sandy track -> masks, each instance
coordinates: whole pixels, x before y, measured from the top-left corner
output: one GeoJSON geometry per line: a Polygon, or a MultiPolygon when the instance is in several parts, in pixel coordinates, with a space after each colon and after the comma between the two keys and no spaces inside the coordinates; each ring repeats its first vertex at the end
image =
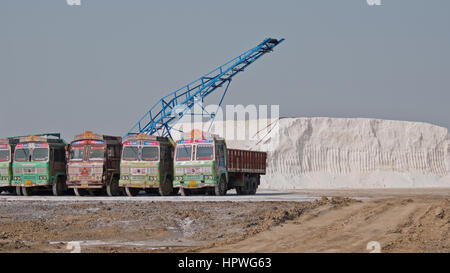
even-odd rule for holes
{"type": "Polygon", "coordinates": [[[202,251],[209,252],[369,252],[366,245],[373,240],[380,243],[382,252],[450,252],[450,199],[443,197],[414,197],[412,198],[391,198],[349,203],[344,205],[326,204],[310,210],[295,219],[234,244],[212,248],[202,251]]]}

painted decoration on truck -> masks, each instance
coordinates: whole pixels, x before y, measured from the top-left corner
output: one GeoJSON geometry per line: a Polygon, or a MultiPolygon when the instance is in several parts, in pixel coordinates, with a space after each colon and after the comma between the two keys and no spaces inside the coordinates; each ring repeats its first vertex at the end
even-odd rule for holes
{"type": "Polygon", "coordinates": [[[183,144],[200,143],[213,143],[213,140],[209,139],[183,139],[178,141],[175,143],[179,144],[183,144]]]}
{"type": "Polygon", "coordinates": [[[152,135],[140,134],[134,134],[136,135],[131,135],[127,136],[125,140],[128,141],[134,141],[143,140],[156,141],[157,139],[157,137],[152,135]]]}
{"type": "Polygon", "coordinates": [[[48,148],[49,146],[49,144],[47,143],[20,143],[15,147],[18,148],[48,148]]]}
{"type": "Polygon", "coordinates": [[[31,136],[22,137],[18,140],[21,142],[47,142],[47,137],[45,136],[35,136],[31,135],[31,136]]]}
{"type": "Polygon", "coordinates": [[[125,146],[136,146],[138,145],[138,141],[127,141],[122,144],[125,146]]]}
{"type": "Polygon", "coordinates": [[[46,143],[36,143],[35,142],[34,147],[39,148],[47,148],[50,146],[46,143]]]}
{"type": "Polygon", "coordinates": [[[80,134],[74,136],[74,140],[90,139],[95,140],[103,140],[103,136],[99,134],[94,133],[91,131],[85,131],[84,133],[80,134]]]}
{"type": "Polygon", "coordinates": [[[153,141],[143,141],[142,144],[144,146],[159,146],[159,142],[153,141]]]}

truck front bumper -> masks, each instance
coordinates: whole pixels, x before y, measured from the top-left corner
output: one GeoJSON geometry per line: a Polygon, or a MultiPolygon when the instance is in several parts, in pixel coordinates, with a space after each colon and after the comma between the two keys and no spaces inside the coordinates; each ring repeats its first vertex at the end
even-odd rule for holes
{"type": "Polygon", "coordinates": [[[11,177],[8,175],[3,175],[5,176],[0,176],[0,187],[10,187],[11,185],[11,177]]]}
{"type": "Polygon", "coordinates": [[[70,180],[66,182],[67,187],[70,188],[77,188],[96,189],[103,188],[105,185],[106,184],[102,181],[96,180],[70,180]]]}
{"type": "Polygon", "coordinates": [[[215,176],[209,175],[201,175],[193,177],[188,176],[184,175],[186,176],[176,176],[173,182],[173,187],[178,188],[184,188],[193,189],[198,188],[213,187],[217,185],[216,181],[215,176]]]}
{"type": "Polygon", "coordinates": [[[119,181],[119,185],[120,187],[141,188],[145,189],[146,188],[159,188],[160,182],[159,176],[151,176],[143,175],[145,176],[131,175],[122,175],[120,180],[119,181]]]}
{"type": "Polygon", "coordinates": [[[50,185],[50,181],[49,181],[47,176],[45,175],[31,175],[33,176],[27,175],[23,175],[25,176],[16,176],[11,182],[11,186],[32,187],[46,186],[50,185]]]}

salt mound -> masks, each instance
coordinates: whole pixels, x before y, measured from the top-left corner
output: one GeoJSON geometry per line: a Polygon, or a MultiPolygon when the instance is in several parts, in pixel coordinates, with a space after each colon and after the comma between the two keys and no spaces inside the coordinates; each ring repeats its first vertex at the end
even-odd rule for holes
{"type": "Polygon", "coordinates": [[[434,187],[450,187],[449,166],[450,168],[448,129],[427,123],[354,118],[284,118],[275,120],[226,121],[215,123],[211,131],[226,138],[228,146],[234,148],[268,151],[267,174],[262,177],[261,187],[271,189],[322,189],[345,188],[391,188],[434,187]],[[255,132],[248,133],[251,126],[257,126],[259,131],[255,137],[255,132]],[[234,140],[224,128],[233,128],[234,140]],[[245,139],[235,136],[247,132],[245,139]]]}

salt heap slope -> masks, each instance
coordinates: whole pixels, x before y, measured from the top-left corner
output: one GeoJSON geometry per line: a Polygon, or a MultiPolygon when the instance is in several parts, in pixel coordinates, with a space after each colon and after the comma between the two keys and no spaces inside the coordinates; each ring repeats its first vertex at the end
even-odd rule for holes
{"type": "MultiPolygon", "coordinates": [[[[271,122],[272,129],[256,138],[251,135],[244,139],[237,139],[222,129],[231,122],[238,134],[259,122],[258,130],[265,129],[261,125],[261,120],[217,122],[212,129],[226,138],[229,147],[264,151],[268,151],[267,174],[262,177],[261,187],[271,189],[324,189],[347,188],[404,188],[427,187],[450,187],[449,165],[450,167],[448,129],[426,123],[356,118],[282,118],[271,122]]],[[[268,124],[264,120],[262,124],[268,124]]]]}

